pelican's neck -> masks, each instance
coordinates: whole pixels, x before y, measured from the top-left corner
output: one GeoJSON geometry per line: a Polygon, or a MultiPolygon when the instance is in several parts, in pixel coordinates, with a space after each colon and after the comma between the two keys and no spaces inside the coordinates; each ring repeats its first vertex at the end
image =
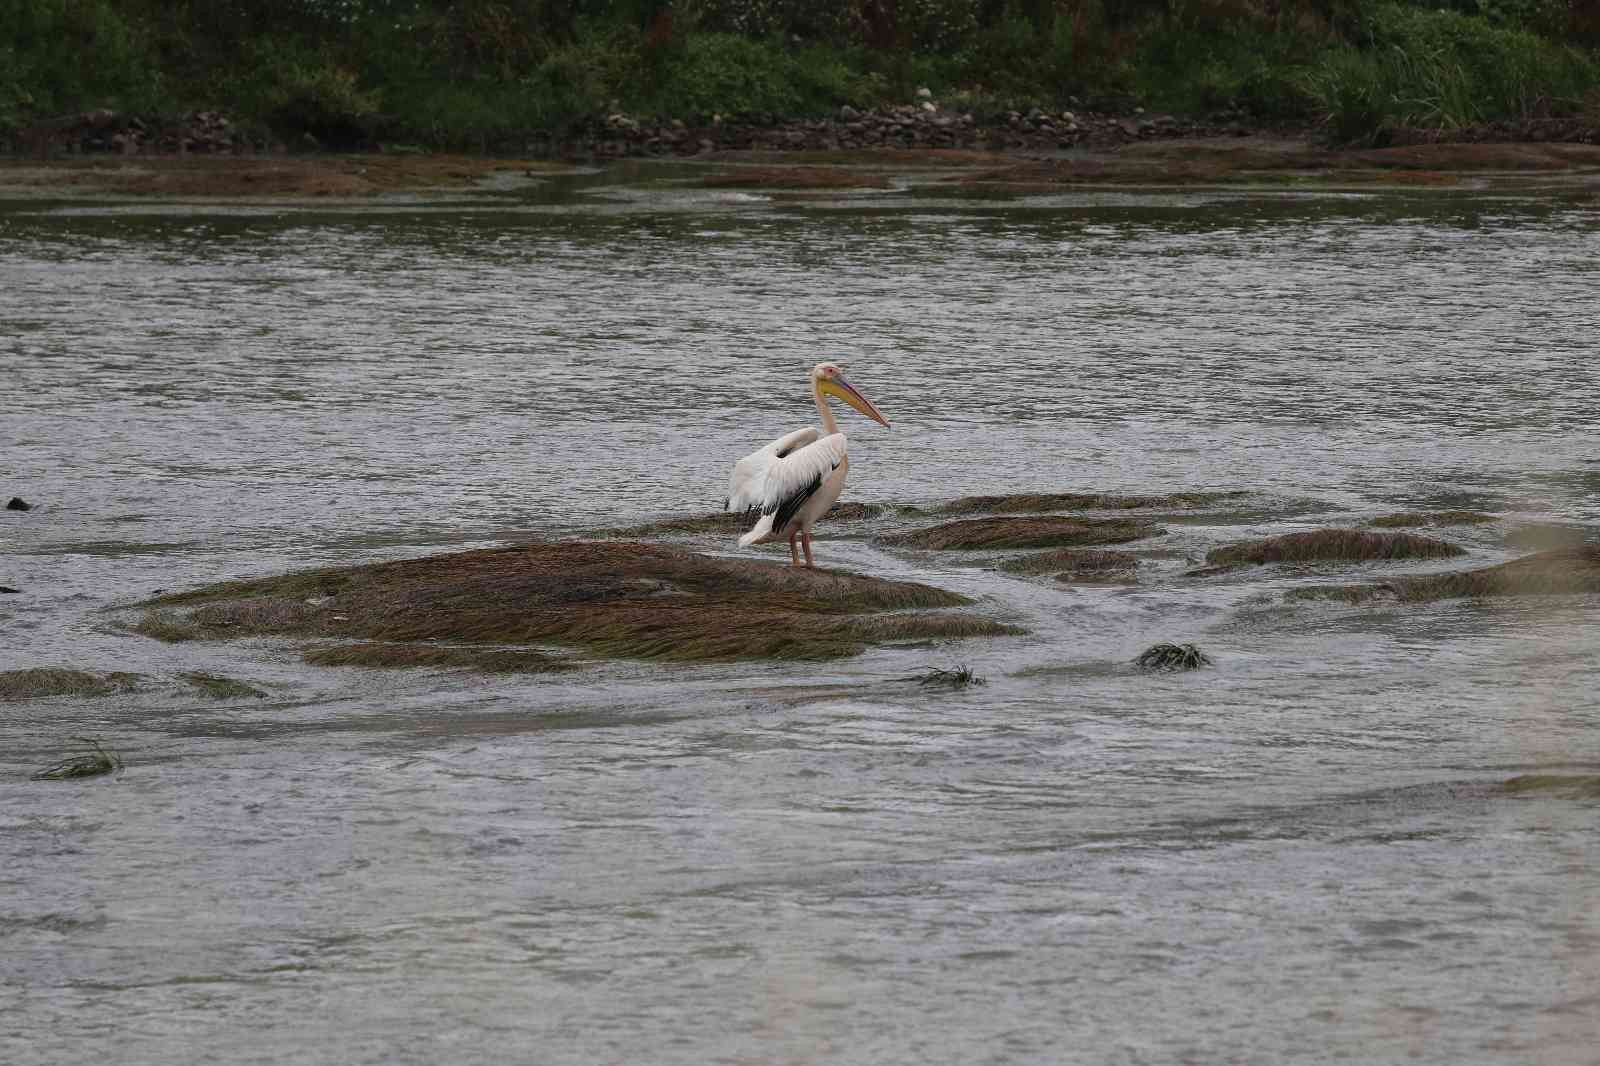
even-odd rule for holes
{"type": "Polygon", "coordinates": [[[819,412],[825,437],[838,432],[837,424],[825,397],[820,390],[820,384],[817,379],[813,379],[813,397],[819,412]]]}

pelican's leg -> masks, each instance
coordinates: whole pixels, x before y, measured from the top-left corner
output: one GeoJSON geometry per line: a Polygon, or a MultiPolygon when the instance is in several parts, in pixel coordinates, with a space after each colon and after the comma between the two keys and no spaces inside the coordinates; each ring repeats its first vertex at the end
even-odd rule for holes
{"type": "Polygon", "coordinates": [[[788,542],[791,549],[792,567],[799,567],[801,563],[800,555],[796,541],[797,537],[801,534],[798,527],[789,535],[788,542]]]}
{"type": "Polygon", "coordinates": [[[812,551],[811,533],[807,530],[801,530],[801,541],[803,546],[805,558],[805,567],[814,569],[815,567],[812,551]]]}

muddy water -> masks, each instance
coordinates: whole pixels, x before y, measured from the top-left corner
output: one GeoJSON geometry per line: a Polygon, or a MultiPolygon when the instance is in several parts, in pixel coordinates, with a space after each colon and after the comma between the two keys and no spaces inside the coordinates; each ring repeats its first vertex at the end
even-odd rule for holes
{"type": "Polygon", "coordinates": [[[1269,568],[1205,579],[1183,575],[1222,541],[1416,509],[1474,508],[1497,521],[1437,531],[1483,565],[1516,555],[1505,537],[1531,522],[1600,528],[1594,316],[1600,211],[1519,196],[1093,193],[988,206],[890,193],[801,202],[692,190],[659,173],[628,170],[485,197],[375,205],[0,204],[0,492],[37,505],[1,525],[0,670],[56,665],[143,675],[133,693],[0,703],[0,1058],[8,1062],[840,1062],[1591,1061],[1600,1040],[1600,893],[1594,801],[1497,792],[1516,773],[1600,773],[1600,605],[1591,599],[1359,608],[1282,601],[1295,584],[1364,579],[1386,567],[1269,568]],[[895,423],[890,432],[853,416],[850,500],[925,503],[971,492],[1241,490],[1249,494],[1164,521],[1134,584],[1066,584],[999,573],[977,556],[878,549],[869,535],[909,521],[887,517],[817,542],[822,563],[960,589],[1029,636],[881,650],[828,664],[673,666],[606,662],[557,678],[313,668],[273,641],[167,645],[118,632],[108,608],[207,581],[592,530],[718,506],[729,460],[810,418],[803,375],[818,358],[836,358],[895,423]],[[57,784],[27,780],[78,735],[103,737],[127,760],[122,776],[57,784]],[[1142,676],[1127,661],[1157,640],[1197,641],[1216,664],[1193,675],[1142,676]],[[247,681],[264,695],[215,701],[181,678],[195,670],[247,681]],[[902,679],[959,663],[989,683],[943,694],[902,679]]]}

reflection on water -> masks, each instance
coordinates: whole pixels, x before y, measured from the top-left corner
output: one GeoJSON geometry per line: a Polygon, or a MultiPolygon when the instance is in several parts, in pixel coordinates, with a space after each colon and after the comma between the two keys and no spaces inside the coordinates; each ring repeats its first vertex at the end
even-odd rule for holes
{"type": "Polygon", "coordinates": [[[1281,601],[1294,584],[1360,580],[1382,567],[1271,568],[1207,580],[1182,575],[1218,542],[1412,508],[1486,508],[1496,523],[1431,531],[1496,562],[1519,525],[1600,523],[1593,410],[1594,211],[1505,198],[1091,193],[985,207],[890,195],[812,202],[702,194],[646,169],[632,185],[594,174],[513,199],[359,209],[0,205],[1,492],[38,505],[1,523],[0,669],[59,664],[145,675],[133,695],[4,704],[0,734],[0,982],[20,997],[0,1035],[4,1060],[438,1062],[490,1056],[556,1062],[1281,1061],[1343,1053],[1361,1061],[1582,1061],[1600,1037],[1592,801],[1504,796],[1489,785],[1527,768],[1593,774],[1599,635],[1593,600],[1362,608],[1281,601]],[[595,664],[578,674],[529,678],[308,668],[277,644],[163,645],[117,632],[101,608],[205,581],[608,526],[718,507],[730,458],[812,419],[804,374],[820,358],[838,359],[895,423],[889,432],[853,416],[850,499],[916,502],[1005,490],[1250,490],[1145,544],[1138,585],[1063,585],[818,532],[823,563],[950,586],[1031,629],[1026,637],[874,651],[852,661],[794,666],[595,664]],[[121,778],[53,785],[25,780],[74,734],[110,738],[130,766],[121,778]],[[1198,641],[1217,665],[1194,675],[1142,676],[1127,661],[1156,640],[1198,641]],[[178,678],[193,669],[247,679],[269,698],[212,702],[178,678]],[[900,679],[960,661],[989,683],[937,694],[900,679]]]}

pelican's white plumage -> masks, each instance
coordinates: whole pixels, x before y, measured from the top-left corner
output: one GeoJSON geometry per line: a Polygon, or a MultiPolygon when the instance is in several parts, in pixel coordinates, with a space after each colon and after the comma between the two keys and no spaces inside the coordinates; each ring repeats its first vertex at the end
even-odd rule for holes
{"type": "Polygon", "coordinates": [[[804,549],[806,567],[814,566],[811,549],[811,530],[816,520],[834,504],[842,493],[849,467],[846,436],[841,433],[825,399],[829,394],[840,398],[887,427],[890,423],[842,376],[834,363],[820,363],[812,371],[813,397],[822,418],[823,431],[808,427],[785,435],[736,462],[730,476],[727,509],[760,512],[755,526],[738,540],[741,547],[787,538],[794,564],[801,565],[797,537],[804,549]]]}

